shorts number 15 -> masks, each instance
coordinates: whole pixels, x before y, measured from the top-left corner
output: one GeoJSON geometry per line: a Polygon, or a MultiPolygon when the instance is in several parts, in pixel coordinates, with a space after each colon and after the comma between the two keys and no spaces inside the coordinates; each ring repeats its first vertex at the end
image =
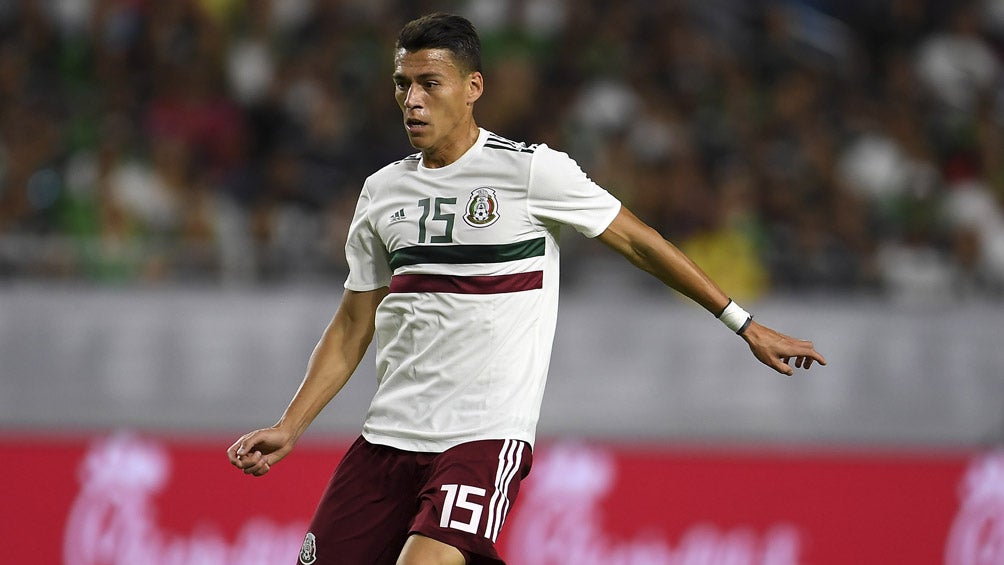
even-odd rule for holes
{"type": "Polygon", "coordinates": [[[485,489],[465,485],[449,484],[443,484],[441,490],[447,492],[439,527],[456,529],[470,533],[477,534],[484,506],[469,500],[468,497],[472,495],[483,499],[486,493],[485,489]],[[451,519],[455,507],[472,512],[469,523],[451,519]]]}

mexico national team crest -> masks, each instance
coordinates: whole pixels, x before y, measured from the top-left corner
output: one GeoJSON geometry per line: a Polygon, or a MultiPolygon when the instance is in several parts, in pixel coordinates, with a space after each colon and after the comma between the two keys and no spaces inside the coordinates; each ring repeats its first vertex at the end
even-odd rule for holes
{"type": "Polygon", "coordinates": [[[480,228],[487,227],[495,223],[499,219],[498,202],[494,190],[487,187],[479,187],[472,191],[470,199],[467,205],[467,212],[464,217],[464,220],[473,227],[480,228]]]}
{"type": "Polygon", "coordinates": [[[309,532],[306,535],[301,548],[299,559],[299,563],[306,565],[311,565],[317,561],[316,552],[316,539],[313,533],[309,532]]]}

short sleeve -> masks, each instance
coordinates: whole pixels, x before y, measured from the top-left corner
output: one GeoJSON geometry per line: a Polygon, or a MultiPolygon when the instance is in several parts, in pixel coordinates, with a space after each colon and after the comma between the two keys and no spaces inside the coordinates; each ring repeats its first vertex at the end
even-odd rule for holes
{"type": "Polygon", "coordinates": [[[620,211],[621,202],[590,179],[573,159],[564,153],[553,150],[545,146],[540,146],[535,153],[530,173],[530,184],[528,194],[529,214],[541,220],[571,226],[587,237],[596,237],[605,231],[620,211]]]}
{"type": "Polygon", "coordinates": [[[350,271],[344,285],[346,289],[356,291],[369,291],[389,285],[392,273],[386,248],[375,231],[369,219],[368,210],[370,199],[368,187],[364,185],[357,203],[345,246],[345,256],[350,271]]]}

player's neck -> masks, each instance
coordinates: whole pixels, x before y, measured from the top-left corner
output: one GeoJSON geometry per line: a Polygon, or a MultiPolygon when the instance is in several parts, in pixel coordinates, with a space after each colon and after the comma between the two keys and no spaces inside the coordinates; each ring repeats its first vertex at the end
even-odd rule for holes
{"type": "Polygon", "coordinates": [[[457,134],[436,147],[426,149],[422,151],[423,165],[428,168],[439,168],[447,166],[458,160],[462,156],[477,142],[480,131],[473,119],[466,125],[461,125],[456,128],[457,134]]]}

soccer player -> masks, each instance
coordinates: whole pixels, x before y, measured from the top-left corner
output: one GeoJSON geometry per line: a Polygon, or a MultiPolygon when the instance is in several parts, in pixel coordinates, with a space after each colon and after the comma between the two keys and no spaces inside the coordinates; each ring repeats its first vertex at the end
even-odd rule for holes
{"type": "Polygon", "coordinates": [[[382,168],[365,181],[345,245],[349,272],[342,301],[311,356],[302,384],[277,424],[243,435],[227,450],[230,462],[245,473],[261,477],[290,452],[305,429],[350,378],[375,334],[378,385],[359,438],[344,456],[321,499],[298,558],[301,564],[434,564],[503,563],[494,545],[532,460],[532,449],[556,321],[558,290],[558,235],[563,224],[596,238],[715,315],[747,342],[755,358],[785,375],[824,361],[811,342],[790,338],[754,321],[688,258],[587,177],[570,157],[548,147],[511,141],[476,126],[472,109],[483,91],[479,36],[467,19],[435,13],[410,22],[401,31],[396,45],[393,80],[406,134],[418,153],[382,168]]]}

